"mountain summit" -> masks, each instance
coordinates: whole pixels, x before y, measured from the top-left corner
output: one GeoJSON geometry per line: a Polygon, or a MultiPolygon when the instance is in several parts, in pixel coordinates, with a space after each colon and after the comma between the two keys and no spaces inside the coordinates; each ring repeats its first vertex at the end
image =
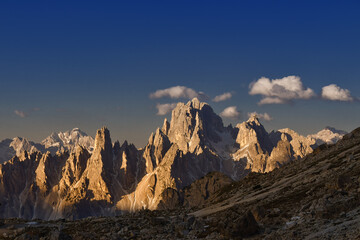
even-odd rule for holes
{"type": "Polygon", "coordinates": [[[309,135],[309,137],[313,138],[316,140],[316,144],[319,145],[326,143],[327,144],[334,144],[341,139],[342,139],[343,136],[347,134],[347,132],[346,131],[338,130],[332,127],[327,127],[317,133],[312,135],[309,135]]]}
{"type": "Polygon", "coordinates": [[[53,133],[42,141],[41,144],[47,149],[54,148],[58,150],[67,150],[71,151],[74,150],[77,145],[80,145],[84,147],[89,151],[91,152],[93,150],[94,146],[94,139],[83,132],[78,128],[74,128],[74,129],[64,132],[53,133]]]}

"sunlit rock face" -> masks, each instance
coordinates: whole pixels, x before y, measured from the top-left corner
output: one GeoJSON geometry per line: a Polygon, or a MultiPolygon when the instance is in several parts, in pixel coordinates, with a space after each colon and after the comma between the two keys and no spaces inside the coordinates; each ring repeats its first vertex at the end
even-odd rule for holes
{"type": "MultiPolygon", "coordinates": [[[[201,102],[196,98],[186,103],[179,103],[173,111],[171,121],[164,120],[163,126],[152,133],[145,147],[140,149],[125,141],[122,145],[118,142],[112,143],[109,130],[104,128],[98,130],[91,151],[85,146],[78,145],[72,149],[60,151],[56,154],[35,152],[25,152],[0,166],[0,216],[7,217],[40,218],[49,219],[64,218],[75,219],[90,216],[101,216],[114,215],[124,211],[134,211],[142,209],[157,209],[171,208],[182,205],[189,206],[191,201],[200,203],[205,200],[204,193],[214,191],[225,184],[242,178],[250,172],[268,172],[289,162],[301,158],[312,151],[313,139],[303,137],[288,128],[268,134],[256,116],[235,126],[224,127],[222,120],[207,103],[201,102]],[[199,179],[204,179],[191,187],[184,189],[199,179]],[[209,172],[222,172],[205,177],[209,172]]],[[[76,132],[66,136],[78,136],[76,132]]]]}
{"type": "Polygon", "coordinates": [[[224,131],[223,123],[220,117],[214,113],[212,109],[208,104],[199,102],[198,98],[195,98],[186,104],[180,103],[177,106],[172,112],[172,117],[168,133],[169,141],[176,143],[184,153],[190,152],[193,153],[201,150],[198,148],[202,148],[206,145],[209,145],[210,142],[218,142],[222,140],[219,134],[224,131]]]}
{"type": "MultiPolygon", "coordinates": [[[[299,158],[311,152],[313,141],[303,137],[290,130],[272,134],[284,134],[283,139],[272,139],[271,134],[268,134],[256,116],[243,123],[239,124],[235,127],[224,127],[221,118],[213,112],[212,108],[207,103],[201,103],[197,98],[185,104],[179,103],[173,111],[170,123],[165,119],[163,127],[156,130],[150,137],[148,143],[144,149],[142,159],[145,163],[145,175],[138,184],[135,191],[126,195],[116,205],[117,209],[124,209],[138,210],[144,208],[152,209],[173,207],[177,204],[184,204],[184,193],[182,189],[198,179],[213,171],[222,172],[236,181],[251,172],[268,172],[288,162],[299,158]]],[[[194,199],[201,199],[201,196],[194,196],[194,199]]]]}

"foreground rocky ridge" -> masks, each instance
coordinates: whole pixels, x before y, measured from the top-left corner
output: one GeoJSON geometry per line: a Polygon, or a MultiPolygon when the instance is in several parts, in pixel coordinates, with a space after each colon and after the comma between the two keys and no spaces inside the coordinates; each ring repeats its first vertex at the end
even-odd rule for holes
{"type": "Polygon", "coordinates": [[[205,223],[210,225],[214,218],[224,223],[216,229],[220,232],[227,232],[233,237],[237,237],[236,229],[231,227],[233,220],[231,216],[243,216],[251,213],[256,221],[257,233],[252,239],[360,239],[360,128],[347,135],[335,145],[322,145],[302,160],[292,162],[283,167],[266,174],[252,173],[242,180],[228,186],[220,191],[207,201],[207,207],[191,213],[195,217],[210,219],[205,223]]]}
{"type": "MultiPolygon", "coordinates": [[[[195,207],[178,207],[172,210],[158,210],[154,211],[144,210],[133,213],[124,214],[114,217],[87,218],[75,221],[61,220],[54,221],[10,219],[0,221],[0,233],[4,239],[74,239],[240,239],[244,238],[253,239],[360,239],[360,128],[345,136],[343,140],[332,146],[323,145],[300,161],[294,161],[269,173],[252,173],[238,182],[229,181],[221,188],[213,192],[202,204],[195,207]]],[[[211,173],[194,183],[193,189],[204,189],[205,184],[215,179],[218,183],[227,178],[219,173],[211,173]]]]}
{"type": "Polygon", "coordinates": [[[119,142],[112,143],[108,129],[104,128],[97,131],[94,149],[91,155],[85,147],[78,146],[72,151],[62,151],[53,156],[49,153],[42,154],[38,152],[30,153],[25,152],[0,166],[0,215],[4,217],[19,217],[29,219],[37,218],[46,219],[56,219],[60,218],[75,219],[91,216],[111,216],[127,211],[137,211],[143,209],[170,209],[186,205],[193,201],[201,204],[210,197],[208,193],[222,186],[218,181],[206,180],[198,182],[192,187],[187,187],[210,172],[220,172],[235,180],[239,180],[251,172],[265,173],[273,170],[291,161],[300,159],[313,151],[315,140],[311,138],[306,138],[289,129],[268,133],[255,116],[235,127],[224,127],[221,118],[215,114],[211,107],[195,98],[186,104],[180,102],[172,113],[172,118],[170,122],[165,119],[162,128],[158,128],[150,137],[146,147],[140,150],[125,141],[121,146],[119,142]],[[193,199],[190,202],[188,196],[193,199]]]}

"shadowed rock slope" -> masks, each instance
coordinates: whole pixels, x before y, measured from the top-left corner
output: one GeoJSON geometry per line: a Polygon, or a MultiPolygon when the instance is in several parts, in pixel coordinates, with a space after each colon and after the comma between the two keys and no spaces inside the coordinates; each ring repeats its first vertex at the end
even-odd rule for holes
{"type": "Polygon", "coordinates": [[[206,218],[206,224],[214,226],[213,230],[229,237],[237,237],[238,233],[235,227],[238,219],[250,213],[254,218],[258,227],[252,239],[360,239],[360,128],[347,135],[334,146],[322,145],[311,154],[300,160],[292,162],[281,168],[266,174],[252,173],[240,181],[224,188],[206,202],[207,207],[191,213],[198,218],[206,218]]]}

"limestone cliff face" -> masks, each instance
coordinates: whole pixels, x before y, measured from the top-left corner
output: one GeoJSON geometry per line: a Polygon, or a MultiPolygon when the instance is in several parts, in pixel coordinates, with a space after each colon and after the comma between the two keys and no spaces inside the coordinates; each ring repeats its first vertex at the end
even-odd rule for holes
{"type": "Polygon", "coordinates": [[[239,148],[233,155],[234,159],[238,161],[241,160],[245,160],[246,164],[246,169],[257,172],[262,172],[266,171],[266,166],[268,158],[273,148],[273,145],[270,139],[268,134],[265,129],[261,124],[256,116],[253,116],[247,121],[237,125],[238,133],[236,138],[236,142],[239,148]]]}
{"type": "Polygon", "coordinates": [[[234,160],[245,160],[246,164],[246,168],[254,172],[269,172],[283,165],[288,162],[302,158],[313,151],[313,147],[315,146],[315,140],[309,137],[302,136],[290,129],[283,129],[276,131],[272,131],[269,135],[257,118],[256,116],[252,116],[249,120],[238,125],[235,127],[239,129],[236,141],[239,145],[239,148],[233,156],[234,160]]]}
{"type": "Polygon", "coordinates": [[[290,161],[294,159],[294,156],[290,142],[285,139],[281,139],[283,140],[278,141],[277,146],[272,150],[271,155],[268,159],[266,165],[265,171],[268,172],[280,167],[290,161]]]}
{"type": "Polygon", "coordinates": [[[94,151],[87,163],[87,166],[80,182],[87,183],[87,190],[91,191],[92,195],[90,200],[111,202],[111,196],[109,188],[111,179],[110,174],[113,166],[113,162],[112,145],[109,132],[107,128],[103,128],[98,130],[96,135],[94,151]]]}
{"type": "Polygon", "coordinates": [[[110,211],[106,209],[111,207],[113,199],[111,189],[113,166],[113,150],[109,132],[107,128],[98,129],[95,139],[95,145],[93,153],[86,162],[86,167],[82,173],[80,178],[70,186],[64,199],[58,207],[58,214],[63,214],[67,217],[71,216],[71,211],[75,211],[75,218],[85,217],[89,213],[92,215],[109,215],[110,211]]]}
{"type": "Polygon", "coordinates": [[[252,144],[257,144],[260,149],[264,152],[271,153],[273,146],[273,144],[270,139],[268,134],[263,126],[259,121],[259,120],[256,116],[252,116],[250,119],[245,122],[242,123],[237,125],[236,128],[238,128],[238,134],[236,140],[236,141],[239,145],[239,149],[243,149],[252,144]]]}
{"type": "Polygon", "coordinates": [[[1,216],[8,217],[39,218],[50,219],[53,209],[61,199],[58,195],[58,187],[56,186],[62,175],[62,168],[65,164],[68,154],[64,153],[61,155],[52,156],[49,154],[34,153],[30,155],[24,153],[22,157],[15,157],[1,166],[0,183],[0,200],[1,198],[0,212],[1,216]]]}
{"type": "MultiPolygon", "coordinates": [[[[161,162],[166,153],[169,149],[171,147],[171,143],[168,137],[165,133],[163,133],[168,131],[167,129],[163,127],[162,131],[158,128],[155,133],[156,134],[151,134],[147,145],[144,150],[143,157],[145,159],[146,165],[146,172],[149,173],[153,171],[161,162]]],[[[167,122],[163,123],[167,125],[167,122]]]]}
{"type": "Polygon", "coordinates": [[[282,140],[289,142],[291,146],[293,153],[295,159],[299,159],[312,152],[313,148],[311,147],[315,146],[315,140],[310,137],[305,137],[300,135],[294,131],[288,128],[284,128],[286,129],[281,129],[276,132],[271,132],[270,137],[275,145],[276,143],[277,145],[277,141],[282,140]]]}
{"type": "Polygon", "coordinates": [[[133,144],[129,144],[126,140],[121,147],[119,153],[115,157],[115,164],[114,171],[116,174],[116,180],[121,186],[124,192],[133,192],[136,187],[137,182],[141,179],[144,174],[144,163],[141,159],[139,152],[133,144]]]}
{"type": "Polygon", "coordinates": [[[75,152],[71,153],[69,158],[66,162],[64,167],[62,171],[63,172],[62,177],[59,183],[60,197],[62,198],[66,196],[66,195],[69,191],[72,185],[80,180],[82,175],[86,168],[88,159],[90,158],[90,155],[86,149],[80,146],[78,146],[75,150],[75,152]]]}
{"type": "Polygon", "coordinates": [[[296,160],[300,159],[309,154],[312,153],[313,149],[316,145],[315,144],[315,139],[309,137],[305,137],[300,135],[294,131],[290,129],[286,128],[287,129],[281,129],[275,132],[274,131],[269,134],[269,136],[275,147],[274,148],[267,163],[266,172],[272,171],[274,169],[280,167],[286,163],[290,161],[296,160]]]}
{"type": "Polygon", "coordinates": [[[177,190],[177,184],[178,178],[172,174],[172,166],[177,159],[182,157],[181,153],[176,144],[174,144],[167,152],[163,158],[163,160],[160,164],[155,170],[150,173],[146,174],[142,179],[137,186],[135,191],[125,196],[116,204],[116,208],[120,210],[129,210],[133,211],[143,209],[143,208],[150,209],[156,209],[158,205],[162,199],[162,194],[165,190],[169,188],[177,190]]]}
{"type": "Polygon", "coordinates": [[[179,147],[179,149],[185,153],[189,152],[193,153],[198,151],[211,141],[216,142],[222,141],[219,135],[224,129],[221,118],[213,112],[212,108],[207,103],[202,103],[196,98],[186,104],[178,103],[177,107],[172,112],[172,117],[168,131],[168,136],[170,141],[176,143],[179,147]]]}

